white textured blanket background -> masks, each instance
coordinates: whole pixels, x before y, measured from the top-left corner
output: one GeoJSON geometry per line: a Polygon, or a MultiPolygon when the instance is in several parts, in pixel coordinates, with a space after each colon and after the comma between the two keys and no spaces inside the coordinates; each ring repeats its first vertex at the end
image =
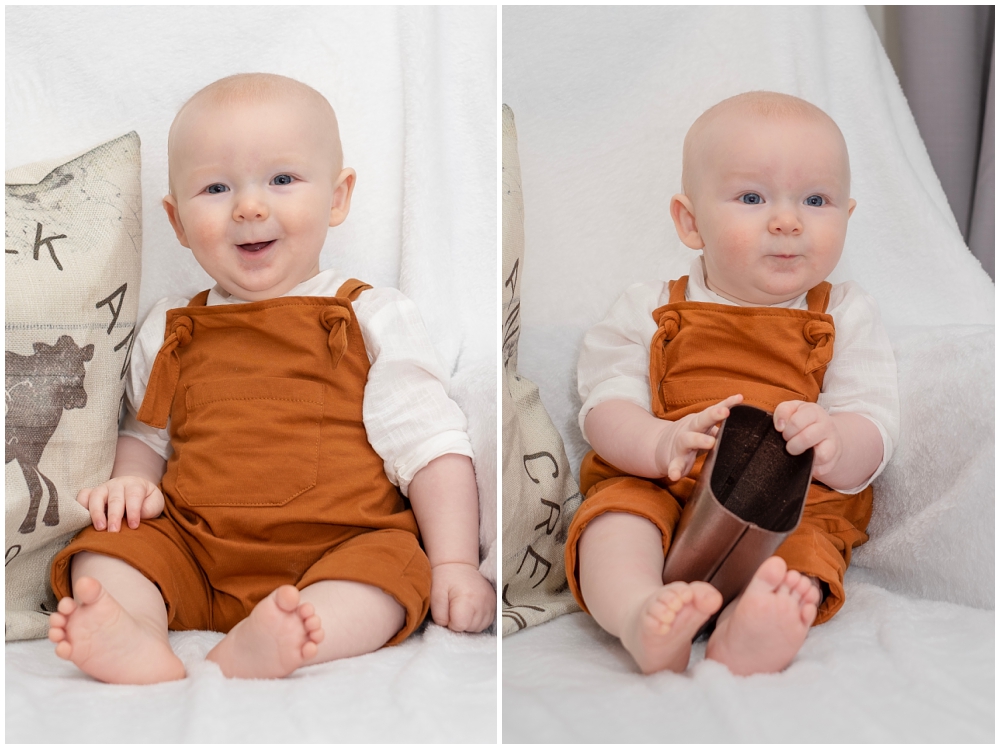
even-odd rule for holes
{"type": "Polygon", "coordinates": [[[504,741],[964,741],[991,741],[994,729],[994,285],[964,245],[893,70],[862,7],[780,7],[505,8],[503,15],[503,99],[515,112],[524,201],[525,247],[521,304],[520,372],[537,384],[576,470],[587,447],[577,425],[576,364],[581,338],[631,283],[650,278],[673,279],[687,272],[692,254],[676,237],[668,212],[669,197],[680,190],[681,144],[691,122],[710,105],[739,92],[763,88],[798,95],[819,105],[839,123],[849,147],[857,208],[850,222],[844,255],[831,281],[856,280],[877,299],[898,359],[902,438],[892,461],[877,482],[870,542],[857,550],[847,577],[847,605],[835,619],[813,631],[797,659],[784,674],[738,678],[703,658],[704,645],[696,646],[693,669],[684,675],[640,676],[619,644],[579,613],[504,639],[504,741]]]}
{"type": "MultiPolygon", "coordinates": [[[[420,8],[216,6],[212,7],[20,7],[6,7],[6,167],[78,152],[135,129],[142,139],[143,259],[140,319],[155,301],[169,293],[195,293],[213,283],[174,236],[159,202],[167,190],[166,136],[173,114],[190,95],[215,79],[238,72],[264,71],[292,76],[320,90],[338,111],[346,164],[358,170],[358,181],[348,222],[329,232],[320,267],[339,267],[372,284],[396,286],[417,302],[438,351],[453,374],[453,394],[469,418],[482,505],[483,572],[496,580],[497,123],[497,12],[491,7],[420,8]]],[[[6,645],[7,741],[182,741],[495,740],[496,731],[496,637],[455,635],[433,625],[401,646],[357,659],[309,668],[283,682],[227,683],[213,666],[198,664],[219,636],[208,632],[171,635],[192,673],[184,682],[154,687],[106,687],[86,678],[53,656],[51,643],[39,641],[6,645]]]]}

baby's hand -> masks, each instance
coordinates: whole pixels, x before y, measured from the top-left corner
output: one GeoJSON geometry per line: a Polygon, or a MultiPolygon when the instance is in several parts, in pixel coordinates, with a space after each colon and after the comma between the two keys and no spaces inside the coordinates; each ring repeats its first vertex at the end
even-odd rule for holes
{"type": "Polygon", "coordinates": [[[476,566],[465,563],[440,563],[432,568],[431,611],[434,622],[457,632],[481,632],[494,620],[496,608],[496,594],[492,586],[481,574],[476,566]]]}
{"type": "Polygon", "coordinates": [[[76,501],[89,510],[94,528],[99,531],[106,529],[113,533],[120,530],[122,517],[126,516],[129,527],[138,528],[141,519],[157,518],[162,512],[164,507],[164,498],[158,486],[144,478],[133,476],[118,476],[96,487],[80,490],[76,501]]]}
{"type": "Polygon", "coordinates": [[[831,471],[839,460],[843,449],[842,439],[834,420],[822,407],[815,403],[799,401],[785,401],[778,405],[774,413],[774,425],[786,441],[786,448],[790,455],[799,455],[810,447],[814,449],[813,475],[821,478],[831,471]]]}
{"type": "Polygon", "coordinates": [[[670,481],[678,481],[692,470],[698,451],[711,449],[715,444],[715,435],[718,431],[717,424],[728,417],[730,408],[740,403],[743,397],[740,393],[698,412],[684,417],[673,423],[673,428],[666,430],[657,447],[657,466],[670,481]]]}

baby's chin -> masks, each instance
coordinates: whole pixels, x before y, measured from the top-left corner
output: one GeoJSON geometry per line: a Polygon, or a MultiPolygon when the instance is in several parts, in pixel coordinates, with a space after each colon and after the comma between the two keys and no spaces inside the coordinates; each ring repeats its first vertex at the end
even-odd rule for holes
{"type": "Polygon", "coordinates": [[[265,283],[249,284],[247,288],[231,281],[216,279],[217,284],[221,290],[230,296],[248,302],[262,301],[283,296],[307,279],[297,280],[289,278],[272,284],[265,283]]]}

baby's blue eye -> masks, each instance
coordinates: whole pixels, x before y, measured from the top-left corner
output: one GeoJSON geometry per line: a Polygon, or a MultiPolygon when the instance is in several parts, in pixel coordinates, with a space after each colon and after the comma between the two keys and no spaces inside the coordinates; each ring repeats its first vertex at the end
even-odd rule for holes
{"type": "Polygon", "coordinates": [[[763,202],[761,196],[756,193],[751,192],[745,194],[741,196],[741,199],[744,204],[748,204],[752,205],[759,204],[763,202]]]}
{"type": "Polygon", "coordinates": [[[276,176],[272,181],[272,184],[279,185],[287,185],[291,184],[294,180],[294,178],[286,174],[276,176]]]}
{"type": "Polygon", "coordinates": [[[225,185],[216,183],[208,186],[205,191],[210,194],[220,194],[224,192],[228,191],[229,188],[225,185]]]}
{"type": "Polygon", "coordinates": [[[805,200],[805,204],[809,206],[815,207],[819,207],[825,204],[825,200],[822,196],[814,195],[809,197],[805,200]]]}

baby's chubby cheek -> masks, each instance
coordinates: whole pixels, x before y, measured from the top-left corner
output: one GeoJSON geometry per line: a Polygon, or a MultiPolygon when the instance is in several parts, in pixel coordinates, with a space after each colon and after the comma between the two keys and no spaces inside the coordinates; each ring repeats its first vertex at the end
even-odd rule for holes
{"type": "Polygon", "coordinates": [[[739,227],[731,227],[713,234],[709,234],[704,251],[714,265],[723,270],[737,270],[749,263],[758,252],[758,239],[756,233],[739,227]]]}

